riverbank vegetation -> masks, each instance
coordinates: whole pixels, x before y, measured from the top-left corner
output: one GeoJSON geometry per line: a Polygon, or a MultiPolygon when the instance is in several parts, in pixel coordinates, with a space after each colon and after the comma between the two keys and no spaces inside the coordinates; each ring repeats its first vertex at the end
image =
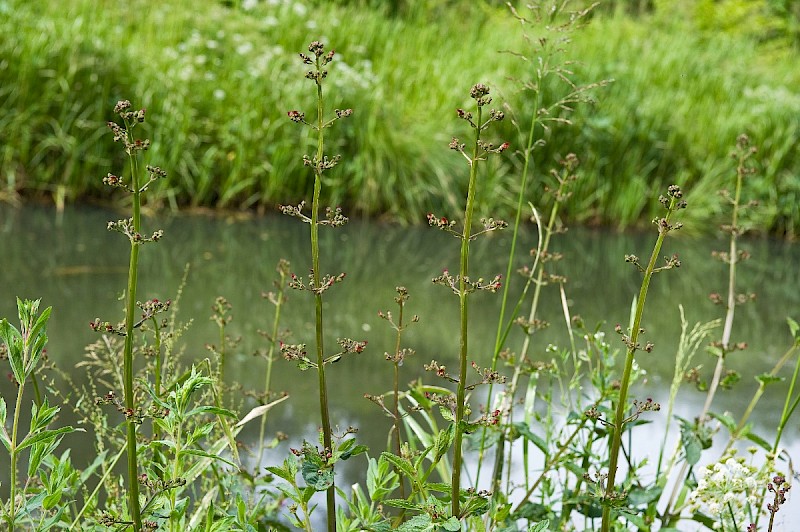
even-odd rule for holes
{"type": "MultiPolygon", "coordinates": [[[[172,173],[152,191],[148,208],[214,207],[273,211],[278,203],[305,198],[313,184],[294,156],[298,141],[284,122],[281,109],[295,101],[300,89],[289,60],[291,52],[319,35],[338,44],[342,60],[336,98],[358,108],[364,119],[347,123],[339,141],[347,178],[335,177],[327,199],[355,213],[423,224],[428,211],[464,206],[457,165],[436,149],[447,137],[435,116],[453,102],[462,100],[458,90],[464,79],[485,79],[504,100],[511,118],[531,113],[531,102],[513,79],[526,79],[536,64],[503,51],[521,50],[525,43],[519,22],[502,2],[315,2],[311,1],[149,2],[139,0],[123,3],[70,0],[44,13],[28,2],[5,0],[0,4],[0,30],[6,37],[0,44],[0,101],[3,111],[0,127],[2,199],[44,194],[58,203],[104,197],[95,176],[120,158],[99,140],[107,109],[122,94],[138,94],[149,112],[172,118],[152,132],[154,156],[172,173]]],[[[586,177],[563,206],[562,215],[573,221],[623,227],[649,220],[656,213],[645,196],[677,181],[699,207],[687,216],[698,222],[718,220],[719,212],[707,197],[723,183],[729,140],[742,131],[759,140],[763,171],[744,186],[769,204],[757,224],[759,230],[794,235],[800,218],[800,164],[797,154],[800,73],[796,70],[798,12],[781,0],[696,2],[604,2],[584,21],[585,29],[571,36],[569,68],[577,85],[608,80],[606,88],[592,95],[598,104],[578,107],[571,118],[581,125],[568,133],[555,127],[532,162],[545,168],[571,152],[580,153],[586,177]]],[[[504,132],[517,154],[492,164],[484,211],[506,216],[515,209],[524,138],[508,120],[504,132]]],[[[542,89],[557,93],[565,87],[555,81],[542,89]]],[[[547,36],[543,29],[532,29],[530,38],[547,36]]]]}
{"type": "MultiPolygon", "coordinates": [[[[736,279],[750,257],[740,238],[776,212],[763,176],[769,169],[753,138],[744,133],[728,138],[715,194],[674,167],[661,184],[653,173],[642,190],[609,188],[611,197],[635,192],[643,213],[654,213],[651,252],[641,260],[633,249],[616,263],[639,276],[627,324],[588,326],[571,305],[557,244],[582,190],[600,190],[575,153],[563,153],[559,138],[580,137],[592,101],[619,86],[615,80],[590,78],[569,60],[580,35],[604,21],[630,18],[621,7],[610,14],[566,2],[543,2],[540,6],[514,9],[510,19],[490,5],[476,4],[462,16],[457,49],[464,48],[464,31],[476,31],[476,54],[487,52],[481,38],[489,25],[508,23],[509,50],[486,76],[527,65],[504,91],[487,83],[462,81],[486,65],[464,53],[448,63],[445,50],[418,55],[415,66],[398,63],[397,86],[421,92],[408,103],[388,91],[371,100],[358,64],[319,39],[275,54],[249,100],[237,100],[216,78],[197,88],[168,76],[139,79],[151,60],[172,69],[185,55],[148,55],[152,42],[127,57],[128,74],[96,79],[109,96],[123,87],[141,93],[150,110],[122,99],[104,111],[106,135],[99,138],[79,103],[64,120],[85,127],[86,138],[59,147],[87,151],[69,171],[105,164],[101,182],[132,215],[106,225],[126,239],[130,248],[123,320],[86,318],[96,337],[79,365],[88,382],[78,385],[72,371],[47,358],[47,322],[59,309],[40,310],[40,301],[18,299],[18,320],[0,320],[1,358],[8,361],[15,394],[0,398],[0,440],[9,457],[9,496],[0,502],[0,517],[8,530],[240,530],[419,531],[672,530],[775,531],[782,520],[795,474],[784,440],[800,401],[800,324],[788,317],[791,342],[759,384],[744,412],[717,412],[713,400],[720,389],[737,386],[737,374],[726,365],[747,343],[733,334],[738,308],[756,297],[736,279]],[[183,356],[184,334],[204,334],[177,319],[182,295],[137,301],[140,266],[151,246],[181,237],[143,227],[142,209],[192,199],[178,184],[201,186],[214,200],[235,203],[262,191],[243,164],[265,171],[284,174],[295,189],[276,187],[282,213],[310,225],[310,265],[279,260],[274,289],[263,294],[275,313],[244,317],[262,326],[265,346],[247,369],[264,373],[263,390],[245,390],[224,381],[226,358],[237,341],[227,333],[233,310],[222,295],[213,302],[209,353],[201,361],[183,356]],[[373,354],[365,341],[340,337],[331,320],[337,310],[329,291],[373,289],[369,286],[348,287],[346,272],[329,272],[318,234],[347,224],[345,205],[358,209],[360,194],[370,191],[370,166],[386,155],[415,158],[427,174],[441,169],[447,195],[406,198],[402,212],[433,206],[427,224],[455,241],[459,267],[432,273],[432,290],[442,294],[439,312],[459,316],[446,352],[419,361],[404,343],[405,328],[427,326],[413,315],[415,295],[398,285],[394,310],[367,309],[387,322],[394,351],[373,354]],[[670,236],[717,213],[725,218],[727,249],[713,253],[727,273],[727,285],[709,295],[709,320],[692,325],[681,319],[681,335],[669,346],[654,345],[646,327],[667,314],[646,304],[651,285],[681,272],[680,244],[670,236]],[[380,356],[392,364],[393,388],[378,395],[367,383],[350,382],[392,420],[384,448],[367,448],[329,405],[338,398],[328,388],[343,357],[380,356]],[[270,372],[279,355],[317,379],[320,437],[288,449],[269,425],[269,412],[293,403],[274,389],[270,372]],[[491,297],[500,299],[493,350],[476,363],[469,309],[491,297]],[[470,266],[474,240],[502,230],[513,235],[495,251],[508,257],[505,271],[476,273],[470,266]],[[757,433],[749,421],[761,397],[783,378],[789,381],[776,427],[769,434],[757,433]],[[674,357],[674,374],[666,397],[639,397],[635,384],[645,381],[648,356],[674,357]],[[680,388],[695,388],[706,400],[694,418],[673,415],[680,388]],[[635,445],[632,435],[666,411],[666,430],[645,447],[635,445]],[[524,263],[515,251],[521,224],[530,217],[539,235],[524,263]],[[312,327],[282,322],[286,304],[315,308],[312,327]],[[360,463],[359,481],[346,489],[336,481],[345,460],[360,463]],[[423,82],[445,79],[461,90],[452,97],[442,84],[439,103],[430,101],[423,82]],[[69,448],[92,445],[96,458],[86,467],[72,463],[69,448]],[[430,147],[401,127],[436,122],[430,147]],[[260,440],[251,446],[237,439],[243,426],[258,420],[260,440]],[[540,304],[543,291],[554,291],[562,306],[548,317],[540,304]],[[563,342],[545,345],[536,334],[549,326],[561,328],[563,342]],[[427,376],[405,384],[402,365],[423,364],[427,376]],[[710,374],[696,359],[702,345],[716,363],[710,374]],[[394,137],[412,151],[395,153],[380,141],[394,137]],[[284,141],[281,165],[262,156],[284,141]],[[244,130],[256,136],[268,132],[251,146],[236,141],[244,130]],[[58,413],[67,408],[78,417],[76,425],[64,425],[58,413]],[[238,167],[229,189],[207,176],[229,176],[238,167]],[[175,163],[178,177],[159,159],[175,163]],[[263,94],[280,94],[272,106],[263,94]],[[419,145],[438,153],[428,159],[419,145]],[[230,121],[215,122],[224,109],[230,121]],[[712,213],[689,216],[696,207],[712,213]],[[193,106],[206,101],[206,114],[193,106]]],[[[333,17],[351,13],[348,7],[298,8],[299,3],[245,3],[214,7],[236,19],[273,8],[297,19],[281,27],[287,34],[336,33],[333,17]]],[[[222,29],[197,41],[204,57],[236,78],[236,39],[222,29]]],[[[130,19],[116,37],[120,46],[140,30],[156,41],[181,32],[130,19]]],[[[408,18],[421,16],[402,1],[379,19],[397,24],[398,47],[408,18]]],[[[364,46],[358,35],[342,30],[340,50],[364,46]]],[[[87,4],[71,18],[76,28],[92,15],[87,4]]],[[[66,201],[69,191],[63,183],[50,190],[66,201]]],[[[261,195],[246,206],[269,205],[261,195]]]]}

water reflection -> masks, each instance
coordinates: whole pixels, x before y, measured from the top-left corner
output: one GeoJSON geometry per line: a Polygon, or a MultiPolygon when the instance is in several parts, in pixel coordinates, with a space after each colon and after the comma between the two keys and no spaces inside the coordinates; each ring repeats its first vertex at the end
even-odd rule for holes
{"type": "MultiPolygon", "coordinates": [[[[404,285],[410,291],[409,312],[420,315],[420,324],[408,330],[404,343],[418,352],[402,367],[405,381],[422,376],[422,364],[434,359],[452,366],[457,352],[457,300],[444,289],[431,284],[430,279],[446,268],[454,270],[458,267],[458,241],[444,233],[426,228],[402,228],[354,221],[341,230],[322,230],[323,273],[347,272],[347,280],[326,294],[328,343],[344,336],[369,340],[368,350],[332,366],[329,375],[332,418],[340,427],[359,426],[362,440],[377,452],[383,448],[389,421],[363,394],[379,394],[391,388],[391,368],[382,355],[393,348],[393,334],[376,312],[394,309],[395,286],[404,285]]],[[[282,216],[244,221],[195,216],[144,220],[147,229],[164,228],[166,237],[157,245],[146,245],[141,254],[140,299],[175,297],[188,263],[190,270],[180,305],[180,319],[192,325],[184,338],[187,356],[200,360],[208,354],[203,345],[218,338],[209,316],[213,299],[220,294],[232,302],[234,319],[228,332],[243,338],[226,369],[226,376],[248,388],[260,389],[263,381],[263,361],[251,354],[264,344],[256,331],[270,327],[272,308],[260,295],[270,288],[279,258],[287,258],[299,275],[309,268],[307,226],[282,216]]],[[[0,206],[0,254],[4,260],[0,287],[0,316],[15,317],[14,297],[39,298],[53,307],[48,354],[65,370],[71,370],[82,357],[84,346],[95,339],[87,324],[96,317],[116,322],[122,315],[121,292],[125,286],[128,246],[120,235],[106,231],[106,222],[121,215],[91,208],[68,209],[58,225],[54,211],[41,207],[11,208],[0,206]]],[[[714,409],[741,413],[756,387],[752,376],[768,370],[791,343],[785,316],[800,318],[800,248],[794,244],[763,239],[745,243],[755,259],[742,265],[738,281],[742,291],[757,291],[757,301],[738,308],[733,341],[748,341],[749,349],[731,356],[730,365],[743,373],[743,383],[735,393],[720,392],[714,409]]],[[[647,337],[657,345],[652,354],[638,358],[650,375],[645,394],[665,402],[679,330],[678,303],[683,303],[689,323],[719,317],[721,309],[708,302],[709,291],[725,292],[726,268],[709,257],[712,249],[725,247],[722,239],[672,239],[668,240],[663,253],[679,252],[683,267],[654,278],[644,319],[647,337]]],[[[574,230],[555,239],[552,247],[566,255],[557,272],[570,278],[566,286],[572,312],[580,314],[590,327],[602,321],[609,332],[616,323],[627,323],[632,295],[638,291],[640,275],[622,260],[626,252],[648,257],[654,234],[614,234],[606,231],[574,230]]],[[[271,428],[291,434],[293,447],[304,437],[315,438],[317,423],[316,379],[281,360],[276,364],[274,382],[292,396],[272,414],[271,428]]],[[[477,294],[471,316],[473,358],[480,363],[490,360],[500,295],[477,294]]],[[[473,247],[472,272],[488,278],[504,272],[510,232],[477,241],[473,247]]],[[[563,320],[557,292],[545,289],[541,315],[553,322],[536,340],[533,358],[548,358],[547,344],[565,344],[563,320]]],[[[291,292],[282,325],[293,330],[293,342],[312,342],[312,304],[307,293],[291,292]]],[[[770,433],[779,416],[784,391],[778,386],[768,391],[753,419],[760,428],[770,433]]],[[[517,262],[524,265],[535,242],[534,232],[524,233],[517,262]]],[[[6,378],[0,388],[7,402],[14,390],[6,378]]],[[[699,395],[687,390],[683,406],[697,404],[699,395]]],[[[797,424],[785,433],[785,442],[797,441],[797,424]]],[[[711,368],[715,359],[701,354],[695,361],[711,368]]],[[[519,345],[519,332],[513,332],[510,346],[519,345]]],[[[254,429],[243,436],[252,443],[254,429]]],[[[522,281],[513,278],[515,291],[522,281]]]]}

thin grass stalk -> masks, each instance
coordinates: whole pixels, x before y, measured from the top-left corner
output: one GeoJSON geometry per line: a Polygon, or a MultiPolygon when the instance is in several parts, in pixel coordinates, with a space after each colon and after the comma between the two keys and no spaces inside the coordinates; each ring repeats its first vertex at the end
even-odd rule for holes
{"type": "MultiPolygon", "coordinates": [[[[130,239],[130,255],[126,296],[125,336],[123,356],[124,373],[123,377],[124,395],[124,401],[128,414],[135,412],[133,377],[133,336],[134,330],[138,272],[138,260],[140,243],[130,239]]],[[[135,416],[128,415],[126,420],[127,426],[126,434],[129,510],[135,532],[142,530],[142,522],[139,499],[136,428],[135,416]]],[[[133,211],[132,221],[134,234],[141,234],[141,191],[138,160],[133,151],[128,149],[131,172],[131,180],[133,211]]],[[[125,117],[124,121],[129,143],[134,144],[134,139],[130,136],[133,123],[125,117]]]]}
{"type": "Polygon", "coordinates": [[[476,124],[480,125],[475,130],[475,138],[472,158],[470,162],[470,173],[463,231],[461,245],[459,277],[460,340],[459,367],[459,373],[457,390],[454,443],[454,453],[451,490],[452,502],[452,515],[458,517],[460,513],[460,480],[462,464],[462,451],[463,427],[466,398],[466,382],[468,347],[468,293],[467,280],[469,268],[469,245],[471,238],[471,228],[475,204],[475,193],[477,177],[478,159],[480,151],[479,142],[481,137],[482,107],[478,105],[476,124]]]}
{"type": "MultiPolygon", "coordinates": [[[[535,116],[531,122],[524,151],[523,166],[521,173],[520,188],[514,222],[506,272],[506,281],[503,291],[491,367],[492,372],[496,370],[499,357],[511,329],[513,319],[518,313],[530,284],[530,277],[529,277],[517,302],[508,323],[504,320],[507,307],[515,254],[522,217],[522,212],[525,205],[525,195],[529,172],[535,172],[535,165],[531,156],[534,144],[535,130],[539,122],[535,116]]],[[[487,427],[482,427],[476,476],[476,484],[479,482],[485,449],[487,427]]],[[[535,94],[535,102],[534,109],[539,109],[541,100],[541,91],[537,90],[535,94]]],[[[494,383],[489,383],[487,395],[488,401],[492,400],[494,383]]],[[[496,451],[502,455],[503,441],[501,440],[496,451]]],[[[538,71],[538,82],[537,86],[541,86],[542,72],[538,71]]],[[[497,460],[493,476],[497,481],[497,460]]]]}
{"type": "Polygon", "coordinates": [[[625,416],[627,405],[627,400],[631,377],[635,352],[639,348],[638,343],[643,313],[649,286],[652,276],[657,270],[656,264],[665,237],[672,227],[669,222],[674,210],[680,207],[678,199],[681,195],[679,189],[670,187],[670,197],[666,216],[658,221],[659,233],[644,274],[637,302],[626,353],[626,357],[613,424],[611,428],[613,433],[609,457],[609,467],[605,490],[602,517],[602,532],[610,532],[612,519],[611,512],[611,502],[614,498],[615,483],[623,428],[626,421],[625,416]]]}
{"type": "MultiPolygon", "coordinates": [[[[770,383],[784,365],[796,352],[799,344],[795,343],[782,356],[765,378],[760,378],[758,387],[741,418],[734,432],[730,437],[724,451],[729,450],[742,433],[749,418],[763,394],[768,383],[770,383]]],[[[787,398],[783,414],[787,413],[786,406],[791,396],[787,394],[787,398]]],[[[797,368],[796,366],[794,377],[795,380],[797,376],[797,368]]],[[[793,379],[792,386],[795,384],[793,379]]],[[[783,416],[781,419],[783,423],[783,416]]]]}
{"type": "MultiPolygon", "coordinates": [[[[280,277],[277,293],[275,297],[275,311],[270,338],[270,345],[267,354],[267,365],[264,384],[264,404],[268,404],[268,398],[271,388],[272,369],[275,356],[275,347],[278,341],[280,316],[285,297],[284,292],[286,281],[288,263],[282,260],[279,265],[278,270],[280,277]]],[[[260,471],[265,447],[264,442],[268,412],[267,410],[261,418],[259,430],[259,443],[256,466],[256,475],[260,471]]]]}
{"type": "MultiPolygon", "coordinates": [[[[528,322],[533,322],[537,314],[541,293],[541,289],[544,283],[544,264],[541,259],[548,251],[550,242],[558,216],[560,203],[559,198],[563,195],[567,180],[559,180],[559,187],[555,195],[556,200],[551,209],[546,228],[542,231],[540,217],[534,208],[533,210],[539,234],[539,243],[537,247],[535,261],[530,275],[527,279],[525,287],[513,315],[518,314],[521,303],[531,283],[534,283],[534,292],[528,317],[528,322]]],[[[524,338],[519,358],[519,362],[515,367],[508,389],[504,394],[504,404],[500,407],[509,409],[508,422],[512,422],[513,416],[512,404],[519,380],[522,375],[523,364],[532,341],[530,333],[524,338]]],[[[493,490],[497,492],[501,482],[504,456],[505,436],[501,434],[496,453],[493,474],[493,490]]],[[[504,343],[512,325],[510,320],[506,327],[502,342],[504,343]]]]}
{"type": "MultiPolygon", "coordinates": [[[[787,422],[790,417],[800,402],[800,395],[798,395],[792,403],[791,399],[794,394],[794,390],[800,375],[800,357],[794,366],[795,367],[788,391],[787,391],[785,403],[782,412],[779,424],[777,428],[775,441],[773,447],[773,453],[777,453],[782,435],[787,422]]],[[[795,350],[800,346],[796,338],[793,348],[795,350]]]]}

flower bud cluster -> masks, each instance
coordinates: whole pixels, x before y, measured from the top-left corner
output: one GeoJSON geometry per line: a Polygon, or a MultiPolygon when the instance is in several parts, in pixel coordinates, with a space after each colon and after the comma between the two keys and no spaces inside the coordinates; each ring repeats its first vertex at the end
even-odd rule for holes
{"type": "Polygon", "coordinates": [[[163,230],[154,231],[150,237],[146,237],[139,233],[134,231],[133,226],[133,218],[114,221],[109,221],[106,228],[111,231],[116,231],[125,234],[129,239],[133,243],[139,244],[143,243],[156,242],[163,237],[163,230]]]}
{"type": "MultiPolygon", "coordinates": [[[[472,281],[468,276],[463,279],[465,287],[465,293],[470,293],[479,290],[486,290],[493,293],[497,291],[501,286],[501,281],[502,275],[497,274],[491,281],[487,282],[481,277],[476,281],[472,281]]],[[[448,270],[444,270],[442,274],[432,279],[432,283],[443,285],[448,287],[457,295],[461,295],[460,281],[462,280],[460,275],[454,276],[450,274],[448,270]]]]}
{"type": "Polygon", "coordinates": [[[439,377],[447,380],[451,382],[458,383],[458,378],[454,376],[447,372],[445,365],[440,365],[436,360],[432,360],[430,364],[424,364],[423,368],[427,371],[434,373],[439,377]]]}
{"type": "Polygon", "coordinates": [[[187,481],[185,478],[178,478],[165,480],[158,478],[152,479],[145,473],[143,473],[138,476],[139,483],[153,492],[162,492],[186,485],[187,481]]]}
{"type": "Polygon", "coordinates": [[[344,272],[334,276],[327,274],[320,279],[318,284],[314,277],[314,272],[312,268],[305,284],[302,278],[293,273],[290,276],[289,287],[298,290],[308,290],[316,295],[320,295],[330,288],[335,284],[343,281],[346,275],[344,272]]]}
{"type": "Polygon", "coordinates": [[[101,322],[99,318],[96,318],[95,320],[89,323],[90,328],[95,332],[101,332],[118,335],[119,336],[126,336],[125,328],[125,324],[121,323],[114,325],[107,321],[101,322]]]}
{"type": "Polygon", "coordinates": [[[298,205],[280,205],[279,208],[282,213],[290,216],[298,218],[302,221],[306,223],[311,223],[311,218],[303,214],[302,211],[305,205],[305,201],[301,201],[298,205]]]}
{"type": "Polygon", "coordinates": [[[319,222],[319,225],[327,225],[333,227],[339,227],[344,225],[350,220],[342,214],[342,209],[339,207],[334,208],[326,207],[325,213],[326,219],[319,222]]]}
{"type": "Polygon", "coordinates": [[[494,383],[502,384],[506,382],[506,377],[498,372],[489,368],[481,368],[473,361],[471,364],[472,369],[479,375],[480,379],[477,383],[472,384],[466,387],[467,390],[471,390],[482,384],[496,384],[494,383]]]}

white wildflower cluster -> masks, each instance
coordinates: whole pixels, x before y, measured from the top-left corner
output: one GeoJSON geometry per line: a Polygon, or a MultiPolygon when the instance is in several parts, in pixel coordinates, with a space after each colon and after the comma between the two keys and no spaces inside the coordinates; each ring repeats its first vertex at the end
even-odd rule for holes
{"type": "Polygon", "coordinates": [[[708,465],[700,470],[698,485],[689,495],[689,511],[701,511],[715,520],[714,529],[733,530],[741,530],[755,520],[755,516],[761,509],[762,487],[766,486],[774,472],[772,461],[768,461],[760,467],[756,467],[737,455],[736,450],[727,452],[717,463],[708,465]]]}

